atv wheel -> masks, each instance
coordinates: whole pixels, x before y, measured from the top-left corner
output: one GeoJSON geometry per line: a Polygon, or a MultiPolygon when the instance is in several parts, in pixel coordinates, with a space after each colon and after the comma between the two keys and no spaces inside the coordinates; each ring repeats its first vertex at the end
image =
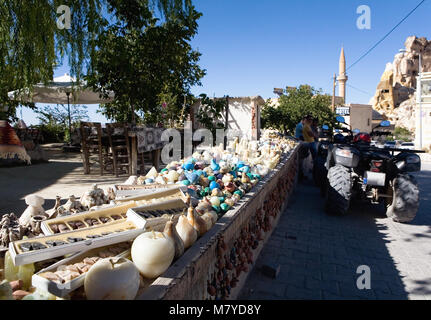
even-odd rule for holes
{"type": "Polygon", "coordinates": [[[387,203],[388,207],[386,213],[387,217],[392,218],[396,222],[403,223],[407,223],[412,221],[415,217],[419,208],[419,189],[415,178],[407,174],[401,174],[396,177],[392,182],[392,184],[389,190],[389,193],[392,193],[392,199],[388,199],[390,203],[387,203]]]}
{"type": "Polygon", "coordinates": [[[326,193],[326,200],[325,207],[327,212],[339,215],[346,215],[350,206],[351,194],[352,179],[351,174],[348,169],[342,166],[337,165],[328,170],[328,181],[326,193]]]}

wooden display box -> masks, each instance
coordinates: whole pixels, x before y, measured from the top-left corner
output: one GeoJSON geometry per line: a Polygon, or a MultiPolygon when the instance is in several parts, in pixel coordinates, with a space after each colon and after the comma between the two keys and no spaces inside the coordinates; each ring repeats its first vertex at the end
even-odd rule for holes
{"type": "MultiPolygon", "coordinates": [[[[80,262],[85,258],[95,256],[100,252],[113,246],[108,246],[100,248],[93,249],[75,254],[56,263],[48,267],[41,270],[37,273],[32,276],[32,286],[43,291],[48,292],[58,297],[62,298],[80,287],[84,284],[86,273],[81,274],[80,276],[70,281],[63,284],[59,284],[44,277],[40,275],[47,272],[55,272],[59,266],[75,264],[75,263],[80,262]]],[[[126,258],[130,257],[131,250],[129,249],[115,256],[119,258],[126,258]]]]}
{"type": "Polygon", "coordinates": [[[135,215],[132,212],[127,214],[128,220],[120,220],[107,224],[90,228],[29,239],[12,242],[9,245],[9,251],[14,264],[17,266],[45,260],[69,254],[119,243],[129,241],[134,239],[145,231],[145,227],[146,221],[135,215]],[[27,251],[23,250],[22,244],[34,244],[36,243],[42,244],[44,248],[36,250],[27,251]],[[64,242],[62,245],[50,246],[53,241],[58,242],[64,242]],[[71,241],[76,238],[80,238],[82,241],[71,241]],[[96,235],[100,237],[95,238],[91,238],[96,235]]]}

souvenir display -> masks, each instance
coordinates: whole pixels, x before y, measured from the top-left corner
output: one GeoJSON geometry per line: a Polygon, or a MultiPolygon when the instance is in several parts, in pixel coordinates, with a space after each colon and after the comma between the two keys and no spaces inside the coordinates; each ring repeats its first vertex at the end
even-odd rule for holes
{"type": "MultiPolygon", "coordinates": [[[[220,145],[201,152],[195,152],[191,157],[169,163],[160,172],[153,167],[146,175],[129,177],[124,184],[115,185],[105,191],[95,184],[79,200],[72,195],[62,206],[60,197],[56,198],[55,206],[46,212],[43,207],[45,200],[38,195],[28,195],[25,200],[28,206],[19,220],[12,214],[3,216],[0,222],[0,246],[9,247],[0,266],[0,299],[30,300],[69,299],[81,298],[92,299],[134,299],[144,283],[148,285],[167,271],[174,261],[188,257],[186,250],[203,249],[216,232],[223,232],[223,223],[239,212],[231,210],[245,205],[269,181],[274,178],[273,172],[297,144],[275,132],[265,131],[260,141],[250,141],[238,138],[230,142],[226,150],[220,145]]],[[[216,250],[216,267],[222,270],[229,262],[222,246],[216,250]]],[[[207,288],[211,297],[226,298],[227,294],[219,290],[220,280],[207,288]]],[[[240,265],[236,264],[235,268],[243,270],[252,259],[251,249],[246,247],[240,265]]],[[[273,217],[261,221],[265,230],[269,230],[273,217]]],[[[267,203],[279,203],[281,198],[272,200],[267,203]]],[[[255,239],[249,241],[253,247],[257,247],[255,239]]],[[[239,236],[249,239],[242,232],[239,236]]],[[[212,267],[204,272],[212,272],[212,267]]]]}

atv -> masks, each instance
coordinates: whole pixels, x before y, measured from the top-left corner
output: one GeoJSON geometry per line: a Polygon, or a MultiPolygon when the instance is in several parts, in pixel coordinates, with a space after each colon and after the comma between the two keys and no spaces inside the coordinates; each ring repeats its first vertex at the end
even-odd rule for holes
{"type": "MultiPolygon", "coordinates": [[[[415,178],[408,173],[421,171],[421,160],[417,153],[423,153],[421,151],[390,148],[382,149],[370,146],[372,135],[389,135],[385,132],[375,132],[376,129],[390,127],[390,121],[384,121],[370,134],[350,131],[350,141],[331,145],[328,152],[328,157],[325,165],[328,171],[325,194],[325,208],[328,213],[347,215],[352,199],[354,198],[374,204],[383,204],[386,209],[386,215],[397,222],[404,223],[411,222],[416,216],[419,206],[419,190],[415,178]]],[[[338,117],[337,121],[344,122],[344,117],[338,117]]]]}

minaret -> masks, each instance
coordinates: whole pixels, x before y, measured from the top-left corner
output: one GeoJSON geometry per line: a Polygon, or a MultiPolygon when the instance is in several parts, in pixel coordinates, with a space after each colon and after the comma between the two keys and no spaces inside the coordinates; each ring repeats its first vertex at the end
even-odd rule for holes
{"type": "Polygon", "coordinates": [[[342,47],[339,63],[339,75],[337,79],[339,83],[339,96],[343,98],[343,103],[346,103],[346,83],[348,79],[347,75],[346,74],[346,62],[344,50],[344,47],[342,47]]]}

